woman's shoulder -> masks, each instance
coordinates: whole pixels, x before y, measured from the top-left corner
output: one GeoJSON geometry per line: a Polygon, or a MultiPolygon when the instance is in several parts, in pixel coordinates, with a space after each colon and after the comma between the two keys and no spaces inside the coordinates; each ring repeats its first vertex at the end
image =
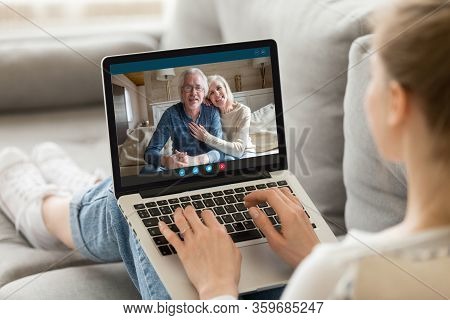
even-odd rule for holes
{"type": "Polygon", "coordinates": [[[250,116],[251,114],[251,109],[247,106],[239,102],[234,102],[234,111],[242,115],[246,115],[250,116]]]}

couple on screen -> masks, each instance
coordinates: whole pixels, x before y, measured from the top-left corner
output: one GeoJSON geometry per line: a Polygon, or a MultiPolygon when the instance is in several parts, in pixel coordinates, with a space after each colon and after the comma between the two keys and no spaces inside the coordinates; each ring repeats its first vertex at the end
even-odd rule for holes
{"type": "Polygon", "coordinates": [[[191,166],[217,162],[223,160],[232,160],[238,158],[249,157],[256,152],[249,135],[251,112],[248,107],[234,101],[229,85],[224,78],[218,75],[214,75],[207,78],[201,70],[196,68],[192,68],[183,72],[180,79],[179,89],[181,102],[172,106],[165,111],[161,118],[145,152],[144,158],[148,164],[141,173],[144,173],[191,166]],[[161,151],[170,137],[173,143],[173,155],[161,155],[161,151]]]}

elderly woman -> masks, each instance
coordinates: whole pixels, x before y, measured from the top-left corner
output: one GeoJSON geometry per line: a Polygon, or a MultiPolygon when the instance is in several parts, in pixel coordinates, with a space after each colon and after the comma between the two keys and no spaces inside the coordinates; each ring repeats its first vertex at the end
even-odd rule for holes
{"type": "Polygon", "coordinates": [[[158,170],[161,167],[169,169],[215,162],[220,161],[220,153],[212,147],[198,140],[194,140],[190,135],[189,128],[189,124],[194,124],[202,127],[209,136],[221,139],[222,135],[222,128],[219,113],[216,108],[203,104],[205,96],[208,91],[207,78],[201,70],[196,68],[192,68],[185,71],[181,74],[179,86],[181,102],[174,105],[167,109],[162,116],[145,152],[145,159],[148,164],[143,172],[158,170]],[[173,143],[173,155],[167,156],[161,156],[161,150],[170,137],[173,143]]]}
{"type": "Polygon", "coordinates": [[[249,134],[251,115],[249,107],[234,101],[233,95],[227,82],[222,76],[218,75],[208,76],[209,85],[208,98],[215,107],[220,110],[222,127],[224,139],[211,134],[201,125],[191,122],[189,126],[192,136],[198,140],[204,142],[209,146],[231,156],[226,158],[247,158],[255,155],[255,147],[252,143],[249,134]]]}

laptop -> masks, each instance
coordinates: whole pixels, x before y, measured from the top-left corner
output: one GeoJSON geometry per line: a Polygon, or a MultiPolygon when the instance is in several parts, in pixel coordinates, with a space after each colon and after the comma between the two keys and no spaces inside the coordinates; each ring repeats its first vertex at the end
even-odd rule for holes
{"type": "MultiPolygon", "coordinates": [[[[174,232],[180,232],[174,223],[172,215],[177,207],[193,206],[198,213],[207,208],[213,211],[220,223],[224,225],[233,240],[240,249],[242,256],[242,266],[239,293],[249,293],[285,285],[294,271],[271,250],[264,236],[255,226],[243,202],[244,196],[255,190],[286,187],[299,198],[319,239],[323,242],[335,242],[336,238],[297,179],[288,169],[277,46],[274,40],[255,41],[105,57],[102,63],[104,94],[110,143],[114,190],[118,205],[170,295],[174,299],[197,299],[198,295],[188,279],[174,249],[159,232],[158,221],[163,219],[174,232]],[[184,123],[167,122],[168,118],[177,119],[174,114],[184,118],[183,90],[182,73],[189,68],[198,68],[207,76],[215,74],[223,76],[228,82],[235,101],[249,108],[251,112],[248,144],[252,144],[254,149],[240,157],[234,157],[222,152],[210,163],[171,166],[155,165],[148,156],[149,148],[160,157],[170,157],[176,150],[195,157],[196,147],[203,152],[216,150],[189,135],[179,140],[184,123]],[[161,131],[168,133],[161,139],[161,131]],[[166,129],[168,123],[175,127],[166,129]],[[156,133],[159,137],[152,139],[156,133]]],[[[281,232],[283,227],[275,211],[265,202],[258,205],[269,218],[274,226],[281,232]]],[[[202,104],[199,119],[206,114],[211,115],[208,119],[220,116],[214,106],[202,104]]],[[[227,128],[217,128],[221,138],[225,138],[227,128]]]]}

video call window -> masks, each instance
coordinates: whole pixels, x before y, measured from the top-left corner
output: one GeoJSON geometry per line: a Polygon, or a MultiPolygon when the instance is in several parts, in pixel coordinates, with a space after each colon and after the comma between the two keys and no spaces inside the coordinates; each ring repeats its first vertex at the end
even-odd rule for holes
{"type": "Polygon", "coordinates": [[[253,158],[278,153],[278,141],[277,137],[272,75],[268,48],[252,49],[254,54],[249,58],[207,63],[208,57],[204,63],[171,67],[164,63],[161,69],[153,63],[139,65],[141,71],[136,71],[136,65],[130,72],[126,72],[126,66],[115,72],[111,69],[120,171],[122,177],[149,175],[159,175],[169,172],[175,172],[178,176],[193,175],[210,171],[215,167],[223,168],[231,161],[253,158]]]}

